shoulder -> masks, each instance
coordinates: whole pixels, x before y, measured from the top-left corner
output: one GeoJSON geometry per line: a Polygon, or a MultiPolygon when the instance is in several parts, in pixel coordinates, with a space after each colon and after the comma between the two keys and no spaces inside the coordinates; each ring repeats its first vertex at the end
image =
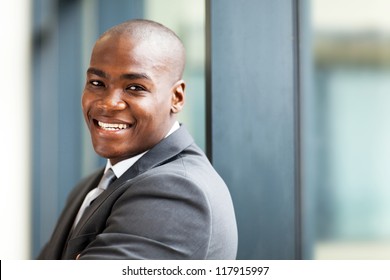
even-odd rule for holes
{"type": "Polygon", "coordinates": [[[134,196],[153,197],[163,199],[179,199],[188,201],[192,200],[198,204],[208,204],[206,195],[204,191],[204,187],[200,181],[194,173],[193,165],[188,162],[185,157],[179,155],[164,164],[157,166],[126,182],[123,187],[125,188],[123,195],[122,195],[124,199],[134,196]]]}
{"type": "Polygon", "coordinates": [[[183,191],[183,192],[196,189],[200,192],[204,192],[210,183],[224,184],[219,176],[211,165],[204,153],[195,145],[191,145],[178,154],[146,171],[129,181],[129,184],[134,185],[139,185],[144,187],[148,187],[148,190],[152,189],[156,186],[156,191],[183,191]]]}

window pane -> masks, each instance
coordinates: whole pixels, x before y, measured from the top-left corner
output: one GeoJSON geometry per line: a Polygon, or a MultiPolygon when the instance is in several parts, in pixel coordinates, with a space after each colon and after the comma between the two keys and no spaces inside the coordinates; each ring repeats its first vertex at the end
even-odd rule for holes
{"type": "Polygon", "coordinates": [[[315,143],[312,148],[306,147],[306,153],[310,154],[306,163],[312,169],[311,182],[315,188],[316,198],[316,232],[315,259],[371,259],[390,258],[390,113],[389,107],[390,103],[390,18],[387,13],[390,9],[390,2],[386,0],[357,1],[353,0],[333,1],[312,0],[313,45],[314,61],[314,93],[310,110],[313,121],[305,137],[310,137],[315,143]]]}

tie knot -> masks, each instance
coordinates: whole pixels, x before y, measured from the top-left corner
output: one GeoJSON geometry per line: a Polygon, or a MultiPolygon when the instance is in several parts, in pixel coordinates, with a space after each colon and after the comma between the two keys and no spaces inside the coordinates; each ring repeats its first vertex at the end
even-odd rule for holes
{"type": "Polygon", "coordinates": [[[105,190],[116,178],[116,177],[112,169],[110,167],[103,175],[98,185],[98,188],[105,190]]]}

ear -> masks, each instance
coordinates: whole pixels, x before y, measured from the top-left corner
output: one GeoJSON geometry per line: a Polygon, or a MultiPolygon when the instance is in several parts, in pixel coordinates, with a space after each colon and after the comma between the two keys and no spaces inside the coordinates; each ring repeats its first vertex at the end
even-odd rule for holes
{"type": "Polygon", "coordinates": [[[172,97],[171,112],[174,113],[179,113],[182,109],[184,105],[185,99],[185,81],[183,80],[178,80],[180,81],[176,82],[172,89],[172,97]]]}

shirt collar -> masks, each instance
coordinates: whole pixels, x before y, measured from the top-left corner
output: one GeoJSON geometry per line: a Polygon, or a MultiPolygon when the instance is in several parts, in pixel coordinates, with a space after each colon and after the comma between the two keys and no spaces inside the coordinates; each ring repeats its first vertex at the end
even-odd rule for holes
{"type": "MultiPolygon", "coordinates": [[[[118,179],[121,176],[132,166],[145,154],[149,151],[145,151],[145,152],[119,162],[113,166],[110,161],[111,160],[107,160],[105,171],[106,171],[110,168],[111,168],[118,179]]],[[[165,138],[180,128],[180,124],[176,121],[168,133],[165,137],[165,138]]]]}

